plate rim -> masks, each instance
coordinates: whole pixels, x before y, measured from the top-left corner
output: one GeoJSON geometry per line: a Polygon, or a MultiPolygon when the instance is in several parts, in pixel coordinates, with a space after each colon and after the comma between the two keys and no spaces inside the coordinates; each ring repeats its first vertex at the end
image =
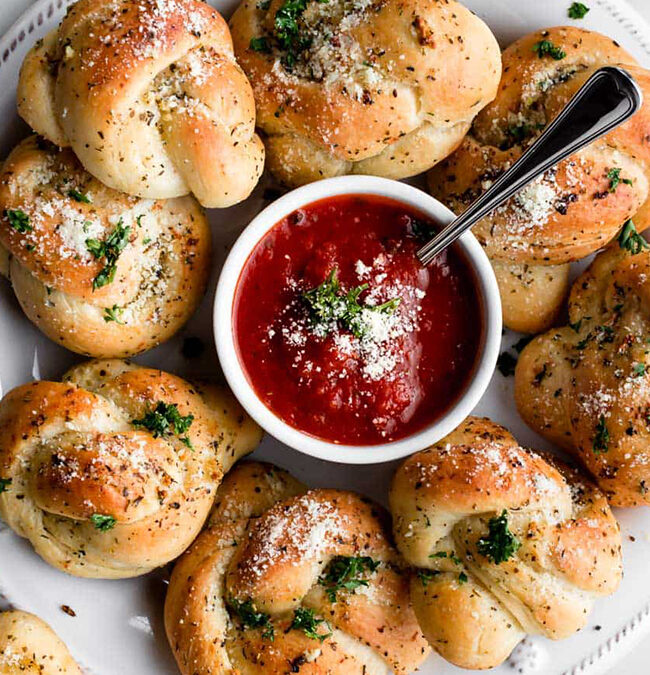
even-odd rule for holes
{"type": "MultiPolygon", "coordinates": [[[[561,675],[603,675],[619,661],[629,654],[650,632],[650,595],[641,610],[627,619],[614,635],[597,645],[571,668],[564,671],[561,675]]],[[[78,0],[34,0],[32,4],[26,8],[0,38],[0,76],[3,67],[11,58],[17,47],[45,22],[60,11],[74,4],[78,0]]],[[[591,0],[592,4],[609,13],[612,18],[618,22],[647,57],[646,67],[650,67],[650,22],[625,0],[591,0]]],[[[0,587],[0,601],[6,600],[6,604],[13,607],[6,588],[0,587]]],[[[86,673],[92,673],[91,669],[77,658],[77,661],[86,673]]],[[[7,526],[0,520],[0,531],[7,526]]]]}

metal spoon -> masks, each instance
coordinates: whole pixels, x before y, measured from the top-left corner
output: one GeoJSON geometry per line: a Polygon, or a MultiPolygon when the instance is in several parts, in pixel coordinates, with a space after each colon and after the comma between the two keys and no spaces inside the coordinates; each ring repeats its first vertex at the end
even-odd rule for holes
{"type": "Polygon", "coordinates": [[[578,91],[559,115],[509,169],[502,174],[467,210],[448,225],[416,253],[423,266],[428,264],[462,234],[532,181],[550,168],[629,119],[641,106],[643,99],[641,90],[629,73],[620,68],[607,66],[597,70],[578,91]]]}

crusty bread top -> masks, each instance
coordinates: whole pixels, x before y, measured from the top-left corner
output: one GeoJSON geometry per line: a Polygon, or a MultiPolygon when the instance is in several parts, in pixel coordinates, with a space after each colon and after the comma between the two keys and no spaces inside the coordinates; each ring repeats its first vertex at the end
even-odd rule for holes
{"type": "Polygon", "coordinates": [[[15,610],[0,613],[0,672],[4,675],[82,675],[81,670],[73,659],[65,645],[44,621],[30,613],[15,610]]]}
{"type": "Polygon", "coordinates": [[[220,486],[208,527],[175,566],[166,600],[165,621],[168,637],[182,673],[217,672],[229,675],[240,672],[281,673],[292,663],[304,673],[339,675],[354,673],[397,673],[404,675],[414,670],[426,657],[429,651],[422,637],[408,599],[408,582],[397,554],[389,542],[384,512],[377,506],[353,493],[334,490],[308,490],[292,477],[272,465],[245,463],[237,466],[220,486]],[[377,568],[363,573],[364,585],[339,589],[332,600],[319,580],[337,556],[370,557],[377,568]],[[306,611],[328,622],[317,624],[317,633],[326,637],[320,641],[292,624],[297,610],[306,611]],[[236,611],[237,606],[245,605],[267,619],[265,625],[248,625],[236,611]]]}
{"type": "Polygon", "coordinates": [[[299,30],[311,40],[311,45],[301,52],[292,68],[283,66],[284,52],[274,47],[273,31],[277,13],[283,6],[283,0],[273,0],[266,9],[254,0],[244,0],[231,20],[235,51],[254,88],[259,125],[268,136],[292,133],[304,136],[337,158],[356,161],[378,154],[383,148],[425,124],[448,128],[471,119],[494,95],[498,79],[499,49],[495,39],[485,24],[467,9],[453,0],[365,0],[355,3],[333,0],[328,3],[310,2],[299,20],[299,30]],[[250,48],[251,39],[264,37],[272,47],[270,54],[250,48]]]}
{"type": "Polygon", "coordinates": [[[626,219],[635,215],[641,230],[649,225],[650,171],[650,72],[638,66],[634,58],[609,37],[576,27],[554,27],[525,35],[503,52],[503,73],[496,98],[477,115],[470,132],[459,149],[429,173],[431,192],[459,213],[491,185],[493,181],[521,155],[528,145],[560,112],[572,96],[600,66],[622,65],[632,74],[644,92],[646,103],[632,119],[552,169],[472,229],[491,258],[520,263],[557,264],[579,259],[593,252],[611,240],[626,219]],[[540,55],[536,47],[541,43],[549,43],[564,53],[562,58],[540,55]],[[621,180],[613,190],[609,172],[617,169],[621,180]]]}
{"type": "Polygon", "coordinates": [[[18,112],[39,133],[60,146],[71,145],[85,168],[109,186],[127,193],[152,198],[178,197],[193,192],[204,206],[219,207],[230,205],[246,198],[256,183],[263,169],[263,146],[254,132],[255,108],[251,87],[235,60],[227,24],[215,9],[198,0],[113,0],[109,2],[82,0],[72,6],[58,28],[32,49],[23,64],[18,87],[18,112]]]}
{"type": "Polygon", "coordinates": [[[598,255],[588,269],[574,282],[569,300],[569,325],[548,332],[529,343],[520,356],[515,377],[515,397],[520,414],[532,428],[575,455],[588,468],[614,506],[650,505],[650,464],[648,419],[650,363],[647,340],[650,329],[650,252],[644,249],[635,254],[615,242],[598,255]]]}

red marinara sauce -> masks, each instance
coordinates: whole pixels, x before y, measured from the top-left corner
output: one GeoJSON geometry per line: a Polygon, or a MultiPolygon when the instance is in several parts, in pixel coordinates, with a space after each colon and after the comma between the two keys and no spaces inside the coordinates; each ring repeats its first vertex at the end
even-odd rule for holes
{"type": "Polygon", "coordinates": [[[375,195],[345,195],[319,200],[294,212],[275,225],[257,245],[243,269],[237,287],[233,314],[234,334],[240,360],[252,387],[267,407],[293,428],[330,442],[358,445],[379,444],[403,438],[436,420],[457,400],[473,371],[481,344],[482,309],[474,274],[458,248],[452,246],[426,269],[417,262],[415,252],[435,227],[429,219],[405,204],[375,195]]]}

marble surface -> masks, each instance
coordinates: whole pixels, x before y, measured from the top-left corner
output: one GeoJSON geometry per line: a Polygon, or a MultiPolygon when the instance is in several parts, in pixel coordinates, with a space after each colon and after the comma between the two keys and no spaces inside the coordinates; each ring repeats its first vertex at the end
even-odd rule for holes
{"type": "MultiPolygon", "coordinates": [[[[645,675],[648,671],[648,664],[650,660],[650,642],[646,642],[637,648],[611,671],[611,675],[645,675]]],[[[30,4],[33,0],[0,0],[0,35],[4,33],[30,4]]],[[[633,6],[646,18],[650,21],[650,0],[627,0],[633,6]]],[[[513,2],[527,2],[535,0],[513,0],[513,2]]]]}

